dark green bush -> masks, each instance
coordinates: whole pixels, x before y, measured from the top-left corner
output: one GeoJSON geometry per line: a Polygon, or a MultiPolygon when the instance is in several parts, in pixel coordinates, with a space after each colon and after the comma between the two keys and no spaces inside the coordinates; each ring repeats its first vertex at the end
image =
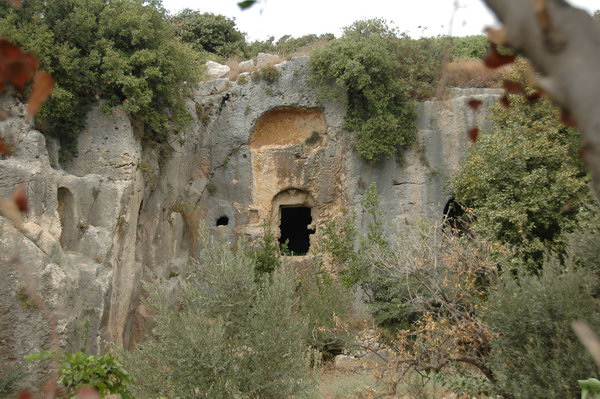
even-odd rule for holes
{"type": "Polygon", "coordinates": [[[172,17],[171,20],[175,27],[175,31],[178,37],[184,42],[191,44],[197,51],[215,54],[221,57],[227,57],[243,54],[246,45],[244,36],[236,27],[235,20],[222,15],[217,15],[210,13],[204,13],[186,8],[172,17]]]}
{"type": "Polygon", "coordinates": [[[574,229],[580,210],[591,201],[591,192],[588,186],[588,177],[578,156],[579,136],[574,130],[562,126],[557,110],[548,101],[540,101],[532,105],[521,97],[511,96],[512,107],[508,108],[497,105],[489,118],[495,123],[490,133],[482,133],[453,180],[456,200],[472,209],[476,220],[474,227],[481,235],[516,249],[517,258],[523,260],[530,269],[534,270],[540,266],[546,252],[550,250],[562,255],[566,247],[566,235],[574,229]]]}
{"type": "Polygon", "coordinates": [[[576,264],[594,271],[600,274],[600,244],[600,214],[600,205],[594,200],[590,205],[582,209],[579,215],[576,228],[567,238],[567,255],[576,264]]]}
{"type": "Polygon", "coordinates": [[[337,98],[341,89],[346,92],[347,112],[345,118],[345,128],[355,133],[357,137],[355,147],[358,153],[365,159],[375,161],[398,154],[406,146],[413,142],[416,132],[416,115],[414,101],[431,97],[438,78],[441,67],[443,44],[440,40],[427,39],[413,40],[404,36],[399,37],[394,29],[390,28],[384,20],[375,19],[358,21],[345,29],[343,37],[329,42],[325,47],[316,50],[311,57],[310,68],[311,79],[318,87],[322,96],[337,98]]]}
{"type": "Polygon", "coordinates": [[[279,79],[280,75],[280,74],[279,70],[275,67],[271,65],[263,67],[260,71],[259,71],[261,79],[265,81],[270,84],[274,83],[275,82],[279,79]]]}
{"type": "Polygon", "coordinates": [[[491,341],[491,349],[486,362],[496,378],[495,387],[498,394],[509,395],[515,399],[544,398],[553,399],[576,398],[579,391],[577,380],[598,376],[600,372],[571,329],[571,321],[586,319],[595,331],[600,331],[600,301],[595,296],[598,291],[599,281],[592,271],[584,268],[561,271],[562,267],[555,260],[545,265],[539,276],[521,274],[517,277],[506,276],[496,289],[491,292],[482,317],[496,337],[491,341]]]}
{"type": "Polygon", "coordinates": [[[106,100],[109,106],[121,105],[124,111],[144,122],[147,137],[163,142],[169,132],[190,120],[184,100],[192,84],[198,81],[200,70],[197,53],[174,37],[173,27],[159,3],[139,0],[58,0],[49,2],[33,0],[24,2],[22,9],[15,9],[6,2],[0,3],[0,30],[3,36],[40,58],[42,67],[56,79],[56,87],[37,117],[38,127],[48,133],[58,136],[66,147],[75,149],[75,139],[85,123],[85,115],[91,105],[101,99],[106,100]]]}
{"type": "Polygon", "coordinates": [[[269,65],[264,67],[259,70],[254,71],[251,75],[251,79],[256,82],[263,80],[269,84],[276,82],[280,77],[280,72],[275,66],[269,65]]]}
{"type": "Polygon", "coordinates": [[[483,35],[471,35],[473,36],[457,37],[451,37],[452,49],[451,55],[453,59],[483,59],[489,48],[489,40],[483,35]]]}
{"type": "Polygon", "coordinates": [[[254,249],[249,252],[251,257],[254,259],[255,267],[258,276],[272,273],[281,266],[281,261],[280,246],[276,238],[270,231],[266,231],[261,238],[260,242],[254,249]]]}

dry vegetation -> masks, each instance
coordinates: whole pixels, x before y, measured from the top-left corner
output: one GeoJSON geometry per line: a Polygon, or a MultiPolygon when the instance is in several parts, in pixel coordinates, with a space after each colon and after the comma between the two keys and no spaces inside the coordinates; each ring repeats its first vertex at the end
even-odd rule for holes
{"type": "Polygon", "coordinates": [[[470,88],[498,88],[502,87],[502,82],[512,70],[512,64],[496,69],[490,69],[485,66],[481,60],[467,59],[459,59],[459,60],[447,63],[443,68],[447,78],[447,84],[449,87],[470,88]]]}

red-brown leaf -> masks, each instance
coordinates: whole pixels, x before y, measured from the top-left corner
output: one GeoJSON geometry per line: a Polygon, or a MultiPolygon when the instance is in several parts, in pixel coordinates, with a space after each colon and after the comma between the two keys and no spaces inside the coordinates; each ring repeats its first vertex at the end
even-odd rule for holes
{"type": "Polygon", "coordinates": [[[22,5],[21,0],[8,0],[12,7],[17,8],[22,8],[22,5]]]}
{"type": "Polygon", "coordinates": [[[0,81],[2,85],[0,89],[4,89],[5,83],[8,82],[14,85],[18,90],[23,91],[27,82],[31,79],[34,73],[39,67],[39,60],[35,55],[23,52],[19,47],[5,40],[0,40],[0,81]]]}
{"type": "Polygon", "coordinates": [[[42,71],[39,71],[35,73],[33,84],[33,88],[28,100],[27,112],[30,117],[36,114],[50,95],[53,89],[54,81],[52,77],[46,72],[42,71]]]}
{"type": "Polygon", "coordinates": [[[503,55],[499,53],[497,49],[497,45],[491,43],[487,54],[484,56],[483,61],[486,66],[491,69],[498,68],[503,65],[512,63],[516,59],[516,55],[503,55]]]}
{"type": "Polygon", "coordinates": [[[32,393],[29,391],[21,391],[19,394],[19,399],[32,399],[32,393]]]}
{"type": "Polygon", "coordinates": [[[468,101],[468,106],[476,111],[477,111],[482,104],[482,101],[477,99],[472,99],[468,101]]]}
{"type": "Polygon", "coordinates": [[[477,141],[479,133],[479,130],[476,126],[468,131],[469,139],[474,143],[477,141]]]}
{"type": "Polygon", "coordinates": [[[4,140],[0,138],[0,154],[4,154],[6,150],[6,148],[5,150],[4,140]]]}
{"type": "Polygon", "coordinates": [[[510,107],[511,105],[510,101],[507,95],[505,95],[500,98],[500,103],[505,107],[510,107]]]}
{"type": "Polygon", "coordinates": [[[525,88],[518,82],[506,79],[504,80],[503,81],[503,86],[507,94],[516,94],[525,95],[526,93],[525,88]]]}
{"type": "Polygon", "coordinates": [[[28,212],[28,198],[26,188],[24,184],[21,184],[13,191],[12,198],[14,202],[17,206],[20,211],[24,213],[28,212]]]}

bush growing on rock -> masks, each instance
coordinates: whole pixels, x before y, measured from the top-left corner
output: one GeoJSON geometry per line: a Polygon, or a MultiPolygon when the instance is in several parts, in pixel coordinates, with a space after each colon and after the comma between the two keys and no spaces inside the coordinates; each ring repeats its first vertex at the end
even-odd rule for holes
{"type": "Polygon", "coordinates": [[[86,113],[92,103],[104,99],[109,106],[121,105],[123,110],[144,122],[147,136],[161,142],[172,129],[185,123],[190,117],[185,107],[184,99],[190,85],[198,81],[200,68],[197,62],[197,53],[174,37],[173,27],[159,3],[136,0],[60,0],[49,2],[33,0],[24,2],[22,9],[15,9],[6,2],[0,3],[0,32],[25,50],[36,54],[40,59],[42,67],[54,77],[56,84],[53,93],[38,115],[39,128],[60,138],[64,145],[73,150],[78,133],[84,126],[86,113]]]}
{"type": "Polygon", "coordinates": [[[395,32],[388,28],[383,20],[366,21],[367,26],[357,25],[347,28],[342,38],[329,42],[327,46],[316,51],[311,58],[310,67],[311,78],[320,89],[322,95],[336,97],[340,88],[346,92],[347,112],[345,118],[345,127],[357,135],[355,147],[359,155],[368,160],[376,161],[396,154],[405,146],[413,142],[416,132],[416,116],[414,106],[410,101],[407,89],[400,78],[403,72],[402,67],[390,54],[394,52],[391,45],[395,32]]]}
{"type": "Polygon", "coordinates": [[[311,79],[319,88],[320,93],[326,97],[338,97],[340,89],[346,92],[347,112],[345,118],[345,127],[357,135],[355,147],[359,155],[368,160],[377,161],[400,153],[402,149],[413,142],[416,132],[416,115],[414,101],[430,98],[437,83],[441,69],[442,54],[444,42],[439,39],[424,39],[414,40],[402,35],[398,36],[396,30],[388,26],[385,20],[378,19],[356,21],[344,30],[344,35],[339,39],[328,42],[324,47],[316,50],[312,55],[310,66],[311,79]]]}

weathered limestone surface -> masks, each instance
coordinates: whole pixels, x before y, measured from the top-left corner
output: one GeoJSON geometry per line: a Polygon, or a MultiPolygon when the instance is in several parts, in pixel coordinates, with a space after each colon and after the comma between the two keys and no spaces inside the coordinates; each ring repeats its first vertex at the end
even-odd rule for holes
{"type": "MultiPolygon", "coordinates": [[[[449,180],[458,169],[470,144],[467,131],[475,126],[485,131],[490,127],[486,117],[487,111],[503,93],[500,89],[454,89],[451,98],[445,101],[429,101],[418,104],[418,127],[419,131],[416,143],[405,151],[402,162],[392,159],[375,164],[366,162],[353,153],[346,164],[347,178],[345,187],[350,209],[354,208],[360,216],[362,211],[360,204],[361,195],[371,182],[376,182],[378,190],[381,210],[387,214],[383,227],[387,234],[404,233],[421,218],[440,222],[446,204],[452,196],[449,180]],[[466,104],[472,99],[482,100],[482,104],[477,113],[466,104]]],[[[368,221],[359,217],[365,228],[368,221]]]]}
{"type": "MultiPolygon", "coordinates": [[[[275,65],[282,75],[276,82],[250,81],[242,85],[222,79],[201,83],[188,105],[195,121],[168,141],[172,151],[161,154],[159,147],[141,143],[141,132],[119,108],[105,115],[98,106],[88,114],[86,130],[80,135],[78,156],[68,162],[59,162],[57,142],[46,138],[17,116],[0,124],[2,138],[12,135],[16,143],[16,154],[0,159],[0,195],[7,198],[18,184],[24,183],[30,198],[30,208],[22,231],[0,216],[0,265],[4,272],[0,284],[0,368],[21,362],[23,355],[48,348],[50,335],[47,322],[40,311],[29,305],[22,274],[26,272],[54,315],[58,315],[58,334],[65,350],[77,351],[85,344],[88,351],[100,351],[112,344],[129,347],[144,336],[146,314],[139,303],[142,280],[152,274],[170,278],[184,271],[190,255],[196,254],[200,233],[215,230],[232,240],[238,237],[255,238],[268,228],[279,235],[280,206],[310,206],[314,238],[318,236],[323,223],[337,215],[355,211],[362,227],[368,223],[359,202],[370,182],[377,182],[382,208],[387,214],[385,227],[387,234],[403,233],[420,218],[441,219],[443,207],[451,196],[447,181],[460,164],[468,147],[467,130],[474,126],[484,127],[486,111],[499,95],[498,90],[459,90],[447,101],[419,103],[419,142],[404,153],[402,163],[392,159],[376,164],[364,162],[352,151],[352,135],[343,130],[344,100],[324,102],[318,98],[306,75],[307,57],[300,57],[275,65]],[[466,105],[472,97],[484,102],[477,114],[466,105]],[[228,225],[216,226],[217,218],[227,216],[228,225]]],[[[22,106],[5,97],[0,105],[23,114],[22,106]]]]}

